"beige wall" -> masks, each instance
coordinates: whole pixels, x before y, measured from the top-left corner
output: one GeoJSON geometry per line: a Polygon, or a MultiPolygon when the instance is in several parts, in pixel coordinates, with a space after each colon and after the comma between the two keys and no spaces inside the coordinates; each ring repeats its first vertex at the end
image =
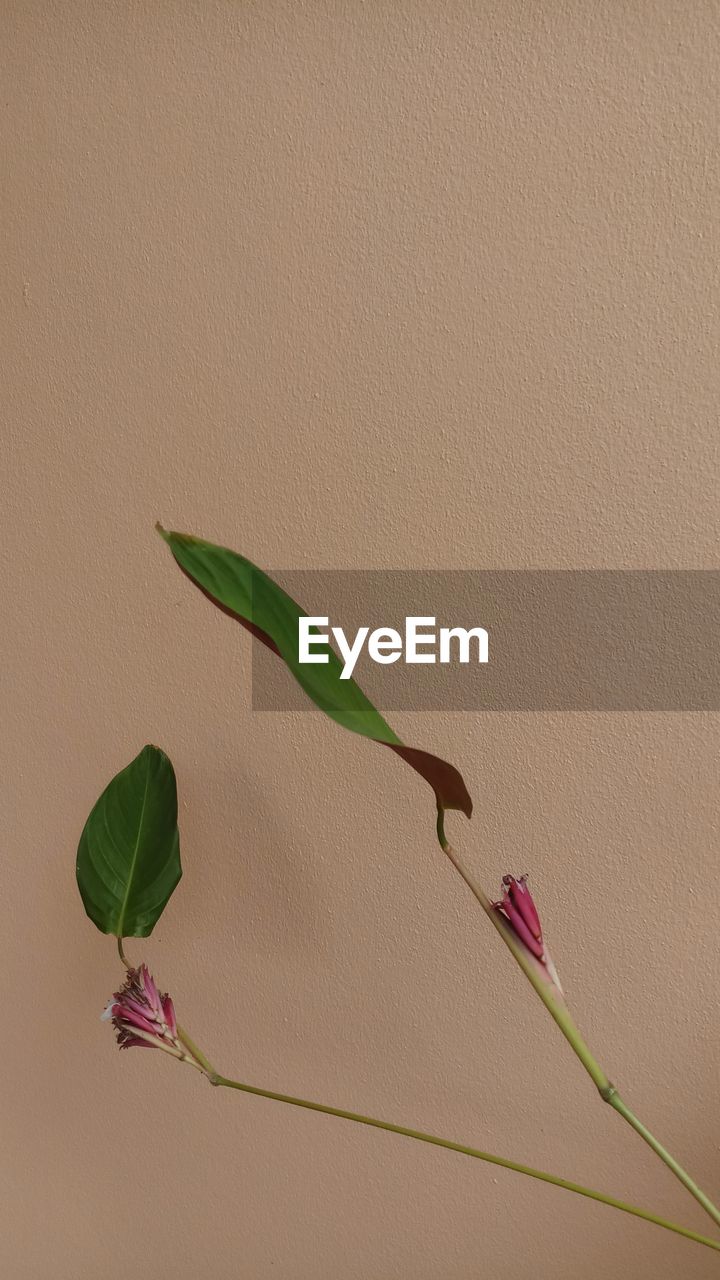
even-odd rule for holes
{"type": "MultiPolygon", "coordinates": [[[[132,947],[173,991],[183,1021],[223,1068],[248,1080],[432,1129],[599,1186],[704,1230],[707,1220],[594,1091],[434,844],[427,794],[385,754],[309,716],[252,716],[249,705],[250,642],[181,581],[152,527],[155,519],[232,544],[269,567],[718,566],[718,9],[705,0],[398,3],[16,3],[2,5],[3,486],[2,855],[3,1072],[0,1261],[9,1280],[121,1280],[149,1251],[159,1280],[555,1280],[715,1276],[714,1255],[608,1210],[449,1153],[210,1088],[160,1055],[119,1054],[97,1016],[121,973],[112,945],[85,920],[72,875],[78,832],[101,786],[149,738],[169,750],[179,774],[185,877],[155,936],[132,947]]],[[[473,824],[453,819],[452,833],[489,888],[505,870],[530,871],[563,982],[586,1035],[628,1098],[714,1195],[720,1194],[718,864],[720,722],[713,715],[404,715],[399,731],[460,763],[477,802],[473,824]]]]}

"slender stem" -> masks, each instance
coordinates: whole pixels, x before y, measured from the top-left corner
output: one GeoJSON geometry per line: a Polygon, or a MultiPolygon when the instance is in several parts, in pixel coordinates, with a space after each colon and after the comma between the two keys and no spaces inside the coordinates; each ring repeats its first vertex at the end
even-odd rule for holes
{"type": "Polygon", "coordinates": [[[603,1100],[611,1105],[647,1143],[715,1222],[720,1226],[720,1211],[683,1168],[627,1107],[584,1041],[560,993],[541,971],[530,954],[507,926],[500,912],[496,910],[484,891],[446,840],[441,815],[438,819],[438,836],[443,850],[477,900],[528,978],[596,1086],[603,1100]]]}
{"type": "Polygon", "coordinates": [[[716,1223],[720,1224],[720,1211],[705,1194],[683,1168],[644,1125],[636,1117],[614,1088],[611,1093],[607,1100],[612,1107],[621,1115],[652,1149],[675,1175],[716,1223]]]}
{"type": "Polygon", "coordinates": [[[195,1061],[210,1079],[213,1080],[217,1073],[212,1065],[190,1037],[186,1030],[177,1023],[177,1034],[178,1038],[195,1060],[195,1061]]]}
{"type": "Polygon", "coordinates": [[[564,1000],[558,991],[507,925],[502,915],[494,907],[482,888],[461,860],[454,849],[446,842],[443,847],[445,853],[481,906],[533,986],[603,1097],[612,1086],[607,1076],[592,1054],[577,1028],[564,1000]]]}
{"type": "Polygon", "coordinates": [[[131,969],[132,967],[125,954],[123,946],[123,938],[118,936],[117,941],[118,954],[126,969],[131,969]]]}
{"type": "Polygon", "coordinates": [[[433,1135],[352,1112],[248,1085],[213,1073],[209,1077],[212,1084],[238,1090],[253,1095],[348,1120],[451,1150],[482,1161],[514,1171],[594,1200],[664,1228],[720,1252],[720,1242],[668,1221],[656,1215],[607,1195],[529,1166],[433,1135]]]}

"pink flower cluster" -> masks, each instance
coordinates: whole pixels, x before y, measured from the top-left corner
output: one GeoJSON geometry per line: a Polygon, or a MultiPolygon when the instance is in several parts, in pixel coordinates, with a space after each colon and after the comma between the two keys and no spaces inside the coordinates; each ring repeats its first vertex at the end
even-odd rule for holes
{"type": "Polygon", "coordinates": [[[188,1055],[178,1036],[178,1029],[172,1000],[169,995],[160,993],[144,962],[136,969],[128,969],[126,981],[120,990],[116,992],[108,1004],[102,1016],[103,1020],[112,1020],[120,1047],[156,1047],[184,1060],[188,1055]]]}

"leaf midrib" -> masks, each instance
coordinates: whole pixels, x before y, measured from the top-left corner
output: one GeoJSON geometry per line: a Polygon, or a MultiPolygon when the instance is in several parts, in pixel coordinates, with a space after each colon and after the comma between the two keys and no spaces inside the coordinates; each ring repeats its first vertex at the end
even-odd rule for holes
{"type": "Polygon", "coordinates": [[[146,773],[145,784],[135,846],[128,874],[127,885],[124,897],[118,918],[117,936],[121,938],[124,936],[122,930],[131,890],[139,851],[149,786],[150,760],[148,756],[146,767],[146,773]]]}

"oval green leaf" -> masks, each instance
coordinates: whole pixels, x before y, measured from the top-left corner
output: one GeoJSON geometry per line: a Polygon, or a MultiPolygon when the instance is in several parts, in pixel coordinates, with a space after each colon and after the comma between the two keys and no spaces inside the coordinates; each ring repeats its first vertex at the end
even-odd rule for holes
{"type": "Polygon", "coordinates": [[[78,887],[88,916],[101,931],[119,937],[145,937],[149,935],[165,907],[181,876],[177,819],[177,794],[175,774],[169,758],[157,747],[148,744],[130,764],[114,777],[95,804],[86,822],[78,847],[76,869],[78,887]]]}
{"type": "Polygon", "coordinates": [[[341,680],[342,663],[330,646],[315,645],[315,652],[328,654],[328,664],[300,664],[297,653],[298,619],[306,614],[266,573],[238,553],[187,534],[165,531],[158,523],[157,528],[169,546],[177,563],[186,576],[221,610],[239,622],[283,659],[298,683],[317,706],[343,727],[390,747],[432,786],[440,814],[447,809],[457,809],[471,817],[472,802],[461,775],[453,765],[427,752],[404,744],[352,679],[341,680]]]}

